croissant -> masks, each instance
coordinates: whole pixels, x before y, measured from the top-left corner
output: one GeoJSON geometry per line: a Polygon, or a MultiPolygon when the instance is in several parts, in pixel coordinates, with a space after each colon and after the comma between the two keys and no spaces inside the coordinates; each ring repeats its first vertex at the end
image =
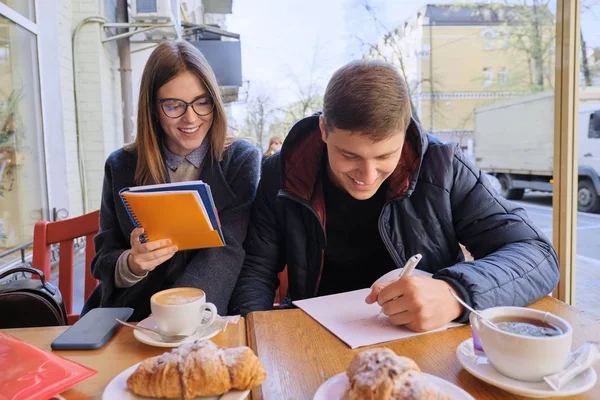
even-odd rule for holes
{"type": "Polygon", "coordinates": [[[210,396],[222,394],[232,389],[239,390],[246,390],[255,388],[265,380],[266,374],[263,366],[252,350],[247,346],[225,349],[221,349],[210,340],[183,344],[171,352],[144,360],[127,380],[127,387],[134,393],[141,396],[160,398],[179,398],[190,399],[201,396],[210,396]]]}
{"type": "Polygon", "coordinates": [[[386,348],[376,348],[361,352],[354,357],[347,371],[349,386],[346,392],[347,400],[451,400],[442,393],[422,375],[417,364],[410,358],[399,356],[391,350],[386,348]]]}

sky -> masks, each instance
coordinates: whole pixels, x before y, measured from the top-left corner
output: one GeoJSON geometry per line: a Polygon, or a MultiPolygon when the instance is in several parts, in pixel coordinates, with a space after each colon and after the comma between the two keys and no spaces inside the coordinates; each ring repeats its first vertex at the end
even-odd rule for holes
{"type": "MultiPolygon", "coordinates": [[[[275,102],[283,105],[295,100],[298,86],[313,81],[324,91],[325,85],[335,70],[353,59],[361,58],[362,53],[359,37],[365,42],[374,43],[381,37],[382,29],[377,27],[372,18],[364,8],[365,0],[233,0],[233,13],[227,17],[227,30],[241,34],[243,87],[240,92],[241,101],[233,107],[234,119],[239,123],[244,119],[246,93],[253,97],[260,93],[268,96],[275,102]]],[[[368,0],[381,21],[390,31],[416,14],[419,9],[427,4],[456,3],[458,1],[390,0],[368,0]]],[[[582,0],[588,4],[596,4],[591,10],[586,10],[582,17],[583,32],[589,47],[600,47],[600,0],[582,0]]]]}

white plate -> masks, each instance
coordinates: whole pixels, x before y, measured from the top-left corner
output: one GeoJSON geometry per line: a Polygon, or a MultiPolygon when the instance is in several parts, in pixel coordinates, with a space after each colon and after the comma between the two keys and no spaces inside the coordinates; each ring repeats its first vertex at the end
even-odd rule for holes
{"type": "MultiPolygon", "coordinates": [[[[344,372],[332,377],[322,384],[318,389],[313,398],[313,400],[343,400],[345,391],[349,383],[346,373],[344,372]]],[[[474,398],[461,388],[451,383],[436,376],[425,373],[422,373],[428,380],[442,391],[446,395],[454,400],[475,400],[474,398]]]]}
{"type": "MultiPolygon", "coordinates": [[[[139,330],[134,330],[134,336],[141,342],[152,346],[161,347],[177,347],[184,343],[192,342],[196,340],[206,340],[215,336],[223,330],[227,322],[226,319],[217,318],[212,324],[207,327],[201,328],[194,334],[180,342],[166,342],[159,340],[158,336],[139,330]]],[[[138,323],[139,326],[152,329],[159,330],[154,317],[151,315],[138,323]]]]}
{"type": "Polygon", "coordinates": [[[595,385],[597,379],[597,375],[594,368],[590,368],[583,372],[566,385],[561,391],[554,391],[545,381],[539,382],[526,382],[513,379],[505,376],[497,371],[485,356],[475,356],[473,349],[473,338],[464,341],[457,347],[456,354],[461,365],[472,375],[485,382],[511,393],[528,397],[539,398],[571,396],[579,394],[589,390],[595,385]]]}
{"type": "MultiPolygon", "coordinates": [[[[102,400],[147,400],[150,398],[138,396],[127,389],[127,379],[135,370],[139,364],[139,363],[128,368],[115,377],[106,387],[103,393],[102,400]]],[[[232,390],[220,396],[202,397],[195,398],[199,400],[242,400],[246,399],[250,391],[249,390],[241,391],[236,391],[232,390]]]]}

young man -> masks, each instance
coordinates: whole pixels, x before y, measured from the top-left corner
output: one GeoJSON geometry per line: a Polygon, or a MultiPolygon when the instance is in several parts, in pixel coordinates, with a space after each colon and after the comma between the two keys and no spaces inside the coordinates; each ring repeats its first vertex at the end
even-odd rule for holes
{"type": "Polygon", "coordinates": [[[370,303],[377,301],[394,324],[421,331],[437,328],[453,320],[466,323],[469,315],[450,293],[450,288],[476,309],[505,305],[525,306],[547,294],[557,285],[559,275],[556,254],[549,242],[527,217],[525,211],[496,194],[484,175],[466,159],[456,145],[444,143],[425,133],[411,117],[407,85],[394,67],[381,62],[357,61],[344,66],[334,74],[326,89],[322,114],[302,119],[292,128],[280,152],[265,161],[245,246],[246,258],[230,304],[230,312],[244,314],[253,311],[271,309],[279,281],[277,275],[287,264],[291,299],[295,300],[370,287],[380,275],[403,265],[409,257],[418,253],[424,255],[418,268],[433,274],[432,278],[413,276],[373,289],[366,301],[370,303]],[[459,243],[464,244],[476,261],[465,262],[459,243]]]}

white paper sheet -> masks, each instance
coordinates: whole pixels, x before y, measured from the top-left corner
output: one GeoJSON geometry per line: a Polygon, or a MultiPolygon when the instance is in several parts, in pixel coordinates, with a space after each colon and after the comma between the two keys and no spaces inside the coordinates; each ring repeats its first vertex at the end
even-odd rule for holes
{"type": "MultiPolygon", "coordinates": [[[[365,299],[371,290],[367,288],[349,292],[296,301],[292,303],[300,308],[353,349],[364,346],[402,339],[437,331],[462,325],[457,323],[451,323],[437,330],[421,333],[415,332],[403,327],[393,326],[390,322],[388,317],[380,313],[381,307],[377,304],[366,304],[365,299]]],[[[376,283],[389,281],[397,278],[401,269],[397,269],[378,279],[376,283]]],[[[427,273],[416,269],[411,275],[417,275],[432,276],[427,273]]]]}

